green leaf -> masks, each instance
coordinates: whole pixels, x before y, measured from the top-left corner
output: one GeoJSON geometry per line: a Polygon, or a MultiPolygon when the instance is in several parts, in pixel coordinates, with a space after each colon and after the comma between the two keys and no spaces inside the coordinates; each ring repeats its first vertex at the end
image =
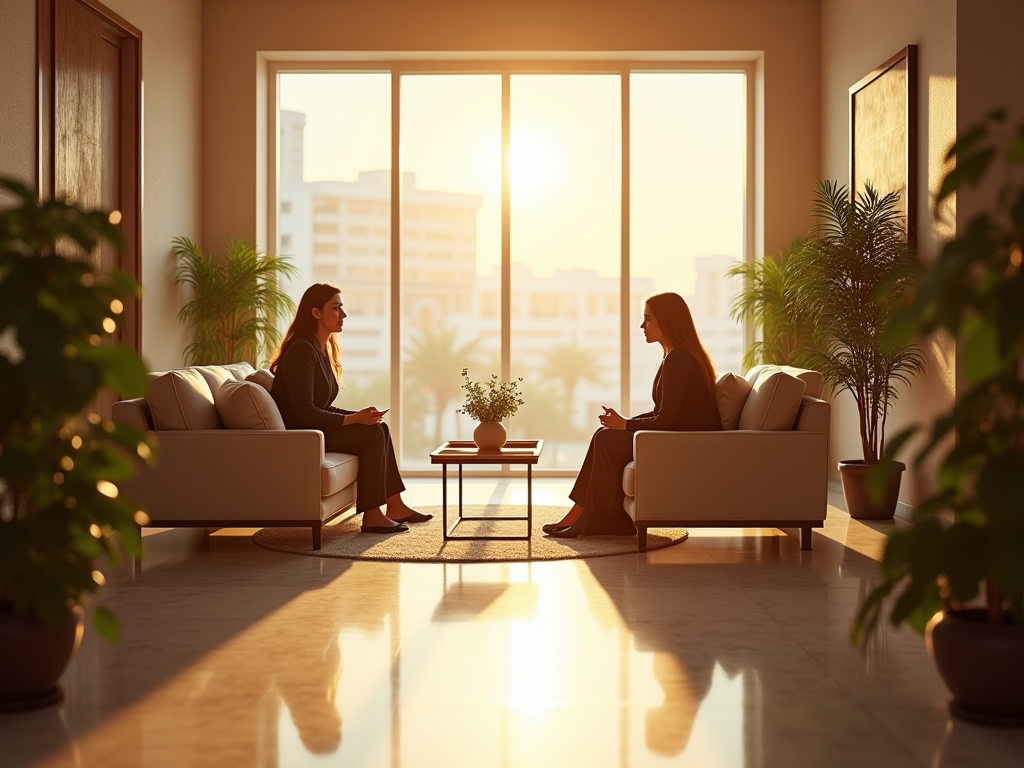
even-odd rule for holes
{"type": "Polygon", "coordinates": [[[999,352],[999,343],[998,332],[995,326],[978,318],[969,318],[964,324],[962,334],[964,341],[960,361],[964,375],[972,385],[995,376],[1003,368],[1003,359],[999,352]]]}
{"type": "Polygon", "coordinates": [[[78,355],[80,360],[92,363],[99,368],[104,385],[124,397],[138,397],[146,392],[146,369],[142,361],[133,350],[122,346],[102,346],[80,345],[78,355]]]}
{"type": "Polygon", "coordinates": [[[980,141],[987,136],[988,132],[987,126],[983,123],[974,126],[962,135],[958,137],[947,153],[944,161],[948,162],[952,160],[974,146],[980,141]]]}
{"type": "Polygon", "coordinates": [[[994,518],[1001,518],[1009,520],[1018,519],[1024,509],[1024,485],[1021,481],[1024,476],[1024,456],[1017,452],[1013,452],[990,458],[979,474],[977,482],[977,494],[980,505],[986,514],[994,518]]]}
{"type": "Polygon", "coordinates": [[[935,203],[936,207],[951,194],[968,183],[975,187],[987,170],[995,154],[995,150],[990,148],[982,151],[962,161],[958,160],[958,166],[948,173],[942,181],[935,203]]]}
{"type": "Polygon", "coordinates": [[[100,635],[112,643],[116,644],[120,642],[120,631],[118,623],[112,612],[108,609],[102,606],[98,606],[93,609],[93,619],[95,628],[100,635]]]}

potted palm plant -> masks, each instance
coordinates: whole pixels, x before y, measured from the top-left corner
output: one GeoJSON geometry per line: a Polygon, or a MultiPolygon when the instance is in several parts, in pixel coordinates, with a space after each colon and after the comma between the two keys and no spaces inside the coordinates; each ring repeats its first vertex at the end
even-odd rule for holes
{"type": "MultiPolygon", "coordinates": [[[[154,447],[141,432],[102,419],[92,405],[101,386],[126,396],[141,395],[145,387],[145,367],[133,350],[102,341],[117,328],[125,302],[138,288],[126,275],[96,273],[89,257],[101,239],[118,244],[119,234],[104,212],[88,211],[57,201],[39,203],[23,184],[0,178],[0,186],[16,199],[16,205],[0,211],[0,710],[39,707],[62,698],[57,682],[81,638],[83,609],[105,579],[97,564],[103,555],[116,563],[121,549],[136,555],[141,553],[140,525],[149,521],[142,510],[119,495],[117,484],[133,475],[136,457],[151,458],[154,447]]],[[[114,641],[119,633],[113,615],[103,606],[91,607],[97,632],[114,641]]]]}
{"type": "Polygon", "coordinates": [[[796,256],[805,243],[804,238],[797,238],[783,252],[768,255],[752,264],[740,263],[727,270],[727,276],[742,278],[743,287],[732,303],[731,316],[738,323],[749,317],[762,336],[745,351],[743,363],[746,370],[760,364],[795,365],[799,357],[811,346],[813,334],[809,318],[799,299],[796,270],[799,260],[796,256]]]}
{"type": "Polygon", "coordinates": [[[886,346],[881,333],[911,287],[917,256],[908,244],[896,193],[881,195],[869,185],[863,193],[851,197],[847,188],[833,181],[819,181],[813,212],[819,219],[805,246],[796,253],[795,277],[798,300],[813,330],[813,344],[797,356],[797,364],[820,371],[832,394],[849,390],[857,405],[863,458],[839,462],[848,511],[855,518],[888,518],[894,516],[903,464],[887,457],[884,461],[890,481],[881,499],[870,493],[865,479],[873,466],[883,460],[885,450],[885,425],[890,408],[898,396],[897,383],[909,384],[909,375],[923,373],[923,358],[915,343],[886,346]]]}
{"type": "Polygon", "coordinates": [[[295,278],[299,273],[288,256],[269,256],[249,246],[241,239],[231,239],[223,256],[205,255],[195,243],[185,237],[176,237],[171,251],[179,260],[176,282],[191,287],[194,297],[179,311],[179,321],[192,325],[194,341],[184,350],[185,363],[189,365],[219,364],[246,361],[258,365],[261,356],[269,357],[281,341],[275,320],[279,317],[290,317],[295,311],[294,303],[281,286],[282,278],[295,278]]]}
{"type": "MultiPolygon", "coordinates": [[[[893,318],[886,336],[896,349],[916,336],[944,330],[957,339],[958,365],[967,384],[949,413],[937,420],[916,459],[918,464],[954,433],[957,445],[943,457],[935,494],[917,508],[913,526],[890,531],[881,564],[882,582],[862,601],[854,627],[854,640],[867,641],[887,608],[893,625],[908,621],[926,636],[928,648],[953,696],[951,711],[961,717],[988,724],[1024,726],[1024,405],[1024,252],[1024,122],[1012,134],[1004,131],[1005,113],[997,112],[959,138],[946,157],[957,165],[942,181],[934,210],[955,191],[978,183],[995,161],[1005,180],[986,208],[944,246],[935,264],[923,273],[913,302],[893,318]],[[956,515],[952,526],[939,519],[938,512],[951,509],[956,515]],[[973,607],[981,597],[983,607],[973,607]]],[[[890,454],[915,433],[912,428],[891,441],[890,454]]]]}

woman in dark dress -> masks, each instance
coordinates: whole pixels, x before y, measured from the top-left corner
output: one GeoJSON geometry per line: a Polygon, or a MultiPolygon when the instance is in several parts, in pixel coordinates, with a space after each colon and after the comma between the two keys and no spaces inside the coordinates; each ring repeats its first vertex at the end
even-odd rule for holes
{"type": "Polygon", "coordinates": [[[594,434],[578,478],[568,497],[575,503],[561,521],[544,526],[545,533],[558,538],[575,538],[580,535],[633,535],[636,527],[624,509],[623,469],[633,458],[633,433],[639,430],[694,431],[716,431],[722,429],[716,398],[716,382],[713,364],[697,335],[689,309],[682,297],[674,293],[663,293],[651,297],[646,301],[642,326],[648,343],[660,343],[663,349],[663,360],[653,384],[654,410],[629,419],[606,407],[599,419],[602,425],[594,434]]]}
{"type": "Polygon", "coordinates": [[[324,433],[325,451],[355,454],[359,459],[356,506],[357,512],[363,514],[362,532],[390,533],[408,530],[406,523],[425,522],[433,517],[408,508],[400,496],[405,487],[400,476],[388,426],[381,420],[386,412],[371,406],[355,412],[331,406],[339,391],[339,380],[342,370],[336,334],[341,333],[345,317],[339,287],[318,283],[309,287],[302,296],[294,319],[270,368],[275,375],[271,392],[287,429],[317,429],[324,433]],[[380,508],[386,504],[386,515],[380,508]]]}

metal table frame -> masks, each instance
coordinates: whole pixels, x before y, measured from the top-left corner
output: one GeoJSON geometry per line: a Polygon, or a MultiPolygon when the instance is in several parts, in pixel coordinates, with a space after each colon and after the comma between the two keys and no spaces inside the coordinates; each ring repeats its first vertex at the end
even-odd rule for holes
{"type": "Polygon", "coordinates": [[[510,441],[506,444],[510,449],[514,446],[523,446],[515,453],[505,452],[482,453],[478,451],[471,453],[467,450],[465,457],[469,461],[459,461],[460,457],[450,458],[440,456],[441,452],[454,446],[466,446],[466,441],[449,441],[431,454],[431,462],[442,464],[442,509],[444,541],[457,540],[477,541],[502,540],[530,541],[532,532],[532,466],[538,461],[543,445],[543,440],[529,441],[510,441]],[[463,515],[463,467],[465,463],[478,464],[525,464],[527,469],[527,516],[472,516],[468,517],[463,515]],[[526,536],[495,535],[461,536],[453,534],[455,530],[462,521],[525,521],[527,525],[526,536]],[[458,464],[458,516],[450,529],[448,525],[447,472],[449,464],[458,464]],[[524,452],[527,445],[533,448],[529,453],[524,452]]]}

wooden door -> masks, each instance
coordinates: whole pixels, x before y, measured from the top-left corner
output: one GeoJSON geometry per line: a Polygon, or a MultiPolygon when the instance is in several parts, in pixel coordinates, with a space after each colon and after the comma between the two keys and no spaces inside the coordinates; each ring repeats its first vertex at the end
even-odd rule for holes
{"type": "MultiPolygon", "coordinates": [[[[119,212],[123,246],[120,252],[106,243],[94,256],[99,272],[117,269],[140,281],[141,220],[141,32],[94,0],[38,0],[40,91],[40,195],[68,200],[85,208],[119,212]]],[[[140,301],[126,302],[124,321],[113,340],[140,351],[140,301]]]]}

